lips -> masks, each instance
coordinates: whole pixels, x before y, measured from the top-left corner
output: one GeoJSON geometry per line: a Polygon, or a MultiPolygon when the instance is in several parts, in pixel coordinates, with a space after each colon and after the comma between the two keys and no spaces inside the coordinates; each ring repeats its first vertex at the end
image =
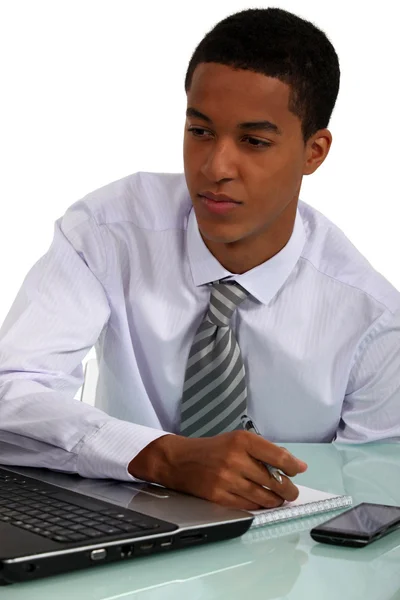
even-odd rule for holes
{"type": "Polygon", "coordinates": [[[203,206],[211,212],[217,214],[224,214],[236,209],[241,205],[241,203],[223,194],[215,195],[209,192],[205,192],[204,194],[198,194],[203,206]]]}
{"type": "Polygon", "coordinates": [[[228,202],[238,204],[240,204],[240,202],[224,194],[214,194],[210,192],[207,191],[199,195],[206,198],[207,198],[216,202],[228,202]]]}

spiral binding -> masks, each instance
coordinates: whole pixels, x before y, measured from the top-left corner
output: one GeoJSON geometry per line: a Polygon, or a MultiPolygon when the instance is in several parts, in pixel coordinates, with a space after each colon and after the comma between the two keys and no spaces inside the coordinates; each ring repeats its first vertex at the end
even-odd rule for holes
{"type": "Polygon", "coordinates": [[[320,513],[320,514],[293,520],[271,524],[267,527],[262,527],[258,526],[250,528],[248,532],[242,536],[242,542],[246,544],[252,544],[286,536],[292,534],[301,533],[308,531],[326,521],[327,517],[325,513],[320,513]]]}
{"type": "Polygon", "coordinates": [[[275,509],[271,512],[267,512],[256,515],[251,528],[263,526],[263,525],[286,521],[292,519],[306,517],[347,507],[352,505],[352,496],[337,496],[339,497],[308,503],[300,506],[288,507],[282,507],[275,509]]]}

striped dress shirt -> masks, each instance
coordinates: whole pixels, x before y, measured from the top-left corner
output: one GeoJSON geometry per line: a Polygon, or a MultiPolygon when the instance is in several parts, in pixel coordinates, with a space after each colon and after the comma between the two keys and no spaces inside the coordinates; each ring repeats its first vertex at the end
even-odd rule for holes
{"type": "Polygon", "coordinates": [[[0,330],[0,462],[4,464],[40,466],[97,477],[133,480],[126,469],[129,463],[147,444],[168,432],[179,432],[180,408],[186,364],[193,338],[209,306],[210,288],[207,283],[228,277],[236,281],[251,294],[235,312],[231,324],[240,347],[247,377],[248,411],[265,437],[276,442],[362,442],[400,439],[400,293],[368,263],[336,226],[316,210],[300,200],[292,235],[286,246],[270,260],[239,276],[228,272],[207,249],[200,235],[183,174],[136,173],[95,191],[74,204],[55,223],[54,238],[48,251],[30,270],[0,330]],[[73,399],[83,380],[82,359],[95,345],[100,370],[94,407],[73,399]]]}

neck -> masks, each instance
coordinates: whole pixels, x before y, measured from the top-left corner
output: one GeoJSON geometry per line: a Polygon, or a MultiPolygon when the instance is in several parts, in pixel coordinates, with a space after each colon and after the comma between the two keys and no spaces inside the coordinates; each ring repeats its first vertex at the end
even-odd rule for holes
{"type": "Polygon", "coordinates": [[[205,244],[209,250],[223,267],[230,272],[234,274],[242,274],[265,262],[280,252],[287,244],[292,234],[296,215],[297,203],[293,203],[289,210],[284,211],[280,216],[272,225],[268,226],[262,231],[258,231],[256,235],[247,237],[230,243],[216,242],[203,238],[205,244]]]}

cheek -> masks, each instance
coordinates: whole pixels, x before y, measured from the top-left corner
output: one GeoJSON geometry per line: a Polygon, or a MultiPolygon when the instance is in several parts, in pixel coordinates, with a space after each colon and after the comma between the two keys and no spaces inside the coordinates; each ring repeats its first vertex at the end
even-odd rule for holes
{"type": "Polygon", "coordinates": [[[192,140],[185,136],[184,140],[183,149],[183,157],[186,168],[194,169],[196,165],[199,165],[201,160],[200,152],[196,152],[193,146],[192,140]]]}
{"type": "Polygon", "coordinates": [[[302,166],[297,155],[277,154],[268,158],[262,166],[262,169],[258,171],[260,179],[259,185],[263,185],[268,194],[276,194],[280,195],[289,191],[293,188],[297,186],[302,176],[302,166]]]}
{"type": "Polygon", "coordinates": [[[288,162],[283,160],[267,161],[261,167],[251,171],[249,170],[245,176],[247,192],[247,196],[252,199],[252,207],[256,208],[258,215],[274,212],[274,210],[286,205],[298,193],[302,178],[302,173],[300,168],[293,162],[288,162]]]}
{"type": "Polygon", "coordinates": [[[184,171],[187,184],[190,189],[199,185],[199,181],[204,179],[204,175],[202,175],[202,170],[205,158],[201,148],[195,147],[191,140],[189,140],[184,144],[183,155],[184,171]]]}

